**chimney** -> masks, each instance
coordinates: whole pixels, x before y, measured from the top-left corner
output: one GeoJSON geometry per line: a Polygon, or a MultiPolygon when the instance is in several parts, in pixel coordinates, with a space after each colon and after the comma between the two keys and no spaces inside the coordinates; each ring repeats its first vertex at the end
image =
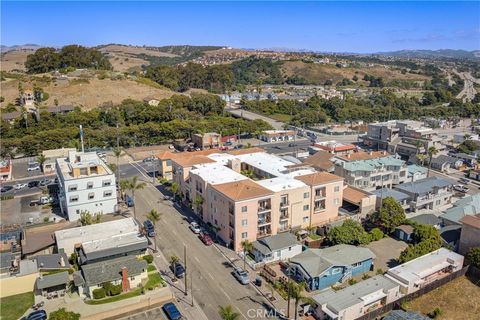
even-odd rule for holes
{"type": "Polygon", "coordinates": [[[63,256],[61,256],[60,259],[60,265],[63,267],[65,267],[65,261],[63,256]]]}
{"type": "Polygon", "coordinates": [[[130,289],[130,285],[128,277],[128,271],[126,267],[122,267],[121,271],[122,275],[122,291],[124,292],[128,292],[130,289]]]}
{"type": "Polygon", "coordinates": [[[228,162],[227,166],[234,171],[238,173],[242,172],[241,171],[241,161],[238,159],[229,159],[228,162]]]}

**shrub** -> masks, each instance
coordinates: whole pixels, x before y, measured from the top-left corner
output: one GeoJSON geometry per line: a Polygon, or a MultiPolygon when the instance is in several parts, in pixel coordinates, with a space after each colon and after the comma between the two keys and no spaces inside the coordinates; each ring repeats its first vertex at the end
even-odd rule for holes
{"type": "Polygon", "coordinates": [[[147,255],[143,256],[143,259],[149,264],[151,264],[153,261],[153,256],[151,255],[147,255]]]}
{"type": "Polygon", "coordinates": [[[363,273],[362,279],[365,280],[369,279],[370,278],[370,274],[369,276],[366,272],[364,275],[363,273]]]}
{"type": "Polygon", "coordinates": [[[69,311],[68,311],[64,308],[62,308],[58,310],[50,313],[48,317],[52,320],[79,320],[80,318],[80,314],[69,311]]]}
{"type": "Polygon", "coordinates": [[[357,281],[356,280],[352,278],[353,279],[349,279],[348,283],[349,285],[353,285],[357,283],[357,281]]]}
{"type": "Polygon", "coordinates": [[[94,289],[92,292],[94,300],[95,299],[101,299],[105,297],[106,296],[106,292],[104,288],[97,288],[99,289],[94,289]]]}
{"type": "Polygon", "coordinates": [[[442,314],[442,313],[441,309],[437,307],[426,315],[430,318],[435,319],[440,315],[442,314]]]}
{"type": "Polygon", "coordinates": [[[384,274],[384,270],[382,268],[378,268],[376,271],[377,276],[378,275],[380,275],[384,274]]]}
{"type": "Polygon", "coordinates": [[[467,260],[474,266],[478,268],[480,268],[480,247],[474,247],[470,249],[469,250],[466,255],[467,260]]]}
{"type": "Polygon", "coordinates": [[[369,234],[370,234],[371,241],[376,241],[380,240],[384,237],[384,233],[378,228],[375,228],[371,230],[369,234]]]}
{"type": "Polygon", "coordinates": [[[119,295],[122,291],[122,285],[120,284],[118,285],[112,285],[110,289],[109,295],[112,296],[114,296],[119,295]]]}

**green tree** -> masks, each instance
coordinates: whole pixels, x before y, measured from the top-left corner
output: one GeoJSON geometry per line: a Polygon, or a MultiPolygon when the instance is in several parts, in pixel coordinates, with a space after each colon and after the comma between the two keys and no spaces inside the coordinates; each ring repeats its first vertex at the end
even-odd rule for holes
{"type": "Polygon", "coordinates": [[[132,194],[133,206],[134,219],[136,220],[136,209],[135,211],[136,206],[135,195],[136,191],[141,190],[145,188],[146,184],[145,182],[141,182],[139,181],[137,176],[135,176],[127,182],[126,185],[127,190],[130,190],[132,194]]]}
{"type": "Polygon", "coordinates": [[[245,240],[241,242],[241,244],[243,251],[244,267],[245,272],[246,270],[246,261],[247,253],[251,251],[253,249],[253,245],[249,240],[245,240]]]}
{"type": "Polygon", "coordinates": [[[219,306],[219,308],[218,312],[222,320],[236,320],[240,318],[240,314],[234,311],[232,305],[229,305],[225,306],[219,306]]]}
{"type": "Polygon", "coordinates": [[[123,151],[121,147],[116,147],[112,150],[114,157],[115,155],[116,161],[116,170],[113,172],[116,172],[116,180],[119,181],[120,181],[119,170],[119,158],[123,155],[123,151]]]}
{"type": "Polygon", "coordinates": [[[154,225],[156,230],[154,238],[154,252],[157,252],[156,237],[158,231],[157,227],[157,223],[160,221],[162,214],[153,209],[147,213],[147,217],[154,225]]]}
{"type": "Polygon", "coordinates": [[[82,211],[80,214],[80,219],[79,219],[82,226],[90,225],[99,223],[101,220],[101,216],[100,214],[96,214],[92,215],[90,212],[86,211],[82,211]]]}
{"type": "Polygon", "coordinates": [[[390,233],[394,231],[396,227],[400,225],[404,222],[406,218],[404,210],[398,202],[394,198],[390,197],[386,197],[382,202],[382,206],[379,211],[373,214],[372,218],[373,222],[380,226],[388,233],[390,233]]]}
{"type": "Polygon", "coordinates": [[[474,266],[478,268],[480,268],[480,247],[472,247],[474,248],[470,248],[466,255],[466,259],[474,266]]]}
{"type": "Polygon", "coordinates": [[[47,159],[43,153],[41,154],[37,157],[37,162],[39,163],[42,173],[44,173],[45,174],[43,166],[47,159]]]}
{"type": "MultiPolygon", "coordinates": [[[[169,262],[172,268],[172,270],[175,270],[175,266],[180,260],[176,255],[172,255],[171,257],[170,255],[169,262]]],[[[176,278],[175,271],[174,273],[174,278],[176,278]]]]}
{"type": "Polygon", "coordinates": [[[173,182],[170,187],[171,188],[169,188],[171,192],[172,192],[174,196],[178,196],[179,191],[179,187],[178,183],[174,182],[173,182]]]}
{"type": "Polygon", "coordinates": [[[337,226],[333,228],[328,232],[327,237],[328,241],[333,245],[342,244],[349,244],[354,245],[365,244],[369,242],[370,238],[368,234],[364,229],[360,223],[351,219],[346,219],[341,226],[337,226]]]}
{"type": "Polygon", "coordinates": [[[304,294],[305,284],[304,282],[298,283],[297,283],[293,281],[288,282],[288,283],[290,295],[291,298],[295,300],[294,317],[295,320],[297,319],[298,313],[298,306],[300,301],[306,298],[304,294]]]}
{"type": "Polygon", "coordinates": [[[427,176],[430,177],[431,166],[432,164],[433,156],[439,153],[435,146],[432,146],[428,148],[428,153],[427,151],[429,158],[429,164],[428,169],[427,176]]]}
{"type": "Polygon", "coordinates": [[[80,319],[80,315],[81,314],[69,311],[68,312],[65,308],[61,308],[57,310],[50,313],[48,318],[52,320],[78,320],[80,319]]]}
{"type": "Polygon", "coordinates": [[[443,241],[442,240],[437,229],[430,225],[416,225],[414,228],[413,239],[414,243],[409,245],[405,250],[401,252],[399,259],[400,264],[414,259],[439,249],[441,246],[443,241]]]}

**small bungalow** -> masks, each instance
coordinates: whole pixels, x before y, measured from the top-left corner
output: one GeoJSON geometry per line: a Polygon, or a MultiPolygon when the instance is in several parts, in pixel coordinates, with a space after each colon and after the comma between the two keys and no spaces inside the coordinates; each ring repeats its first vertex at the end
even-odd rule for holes
{"type": "Polygon", "coordinates": [[[284,260],[294,257],[302,252],[302,246],[295,235],[289,232],[281,233],[276,235],[265,237],[253,242],[253,249],[252,253],[254,256],[257,263],[263,262],[267,263],[284,260]]]}
{"type": "Polygon", "coordinates": [[[376,256],[367,248],[359,247],[342,244],[323,249],[308,249],[290,260],[294,279],[298,281],[305,281],[307,285],[307,290],[318,290],[326,288],[338,282],[343,282],[354,276],[370,271],[373,266],[373,260],[376,256]]]}
{"type": "Polygon", "coordinates": [[[408,242],[412,241],[413,237],[413,233],[414,229],[411,225],[399,225],[394,231],[394,236],[400,240],[407,242],[408,242]]]}
{"type": "Polygon", "coordinates": [[[448,171],[448,169],[452,168],[456,169],[462,166],[463,162],[463,161],[450,156],[444,155],[440,155],[437,157],[432,159],[431,168],[439,171],[444,172],[448,171]]]}
{"type": "Polygon", "coordinates": [[[64,296],[67,288],[67,286],[70,281],[69,274],[66,270],[65,272],[56,273],[48,275],[40,275],[37,279],[35,285],[36,294],[41,295],[50,299],[56,297],[60,296],[64,296]]]}
{"type": "Polygon", "coordinates": [[[407,166],[408,171],[407,172],[407,176],[411,182],[422,179],[427,178],[427,175],[428,169],[424,167],[417,165],[411,165],[407,166]]]}

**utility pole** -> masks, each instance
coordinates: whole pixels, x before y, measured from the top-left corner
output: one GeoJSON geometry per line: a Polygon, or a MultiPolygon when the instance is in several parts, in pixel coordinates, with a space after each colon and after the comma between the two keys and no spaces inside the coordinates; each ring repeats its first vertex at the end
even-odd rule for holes
{"type": "Polygon", "coordinates": [[[185,286],[185,290],[184,295],[186,296],[188,295],[187,288],[187,249],[185,244],[184,246],[184,255],[185,271],[184,282],[185,286]]]}
{"type": "Polygon", "coordinates": [[[290,286],[290,269],[291,271],[290,259],[288,259],[287,277],[287,289],[288,293],[287,304],[287,319],[290,319],[290,301],[291,297],[290,286]]]}

